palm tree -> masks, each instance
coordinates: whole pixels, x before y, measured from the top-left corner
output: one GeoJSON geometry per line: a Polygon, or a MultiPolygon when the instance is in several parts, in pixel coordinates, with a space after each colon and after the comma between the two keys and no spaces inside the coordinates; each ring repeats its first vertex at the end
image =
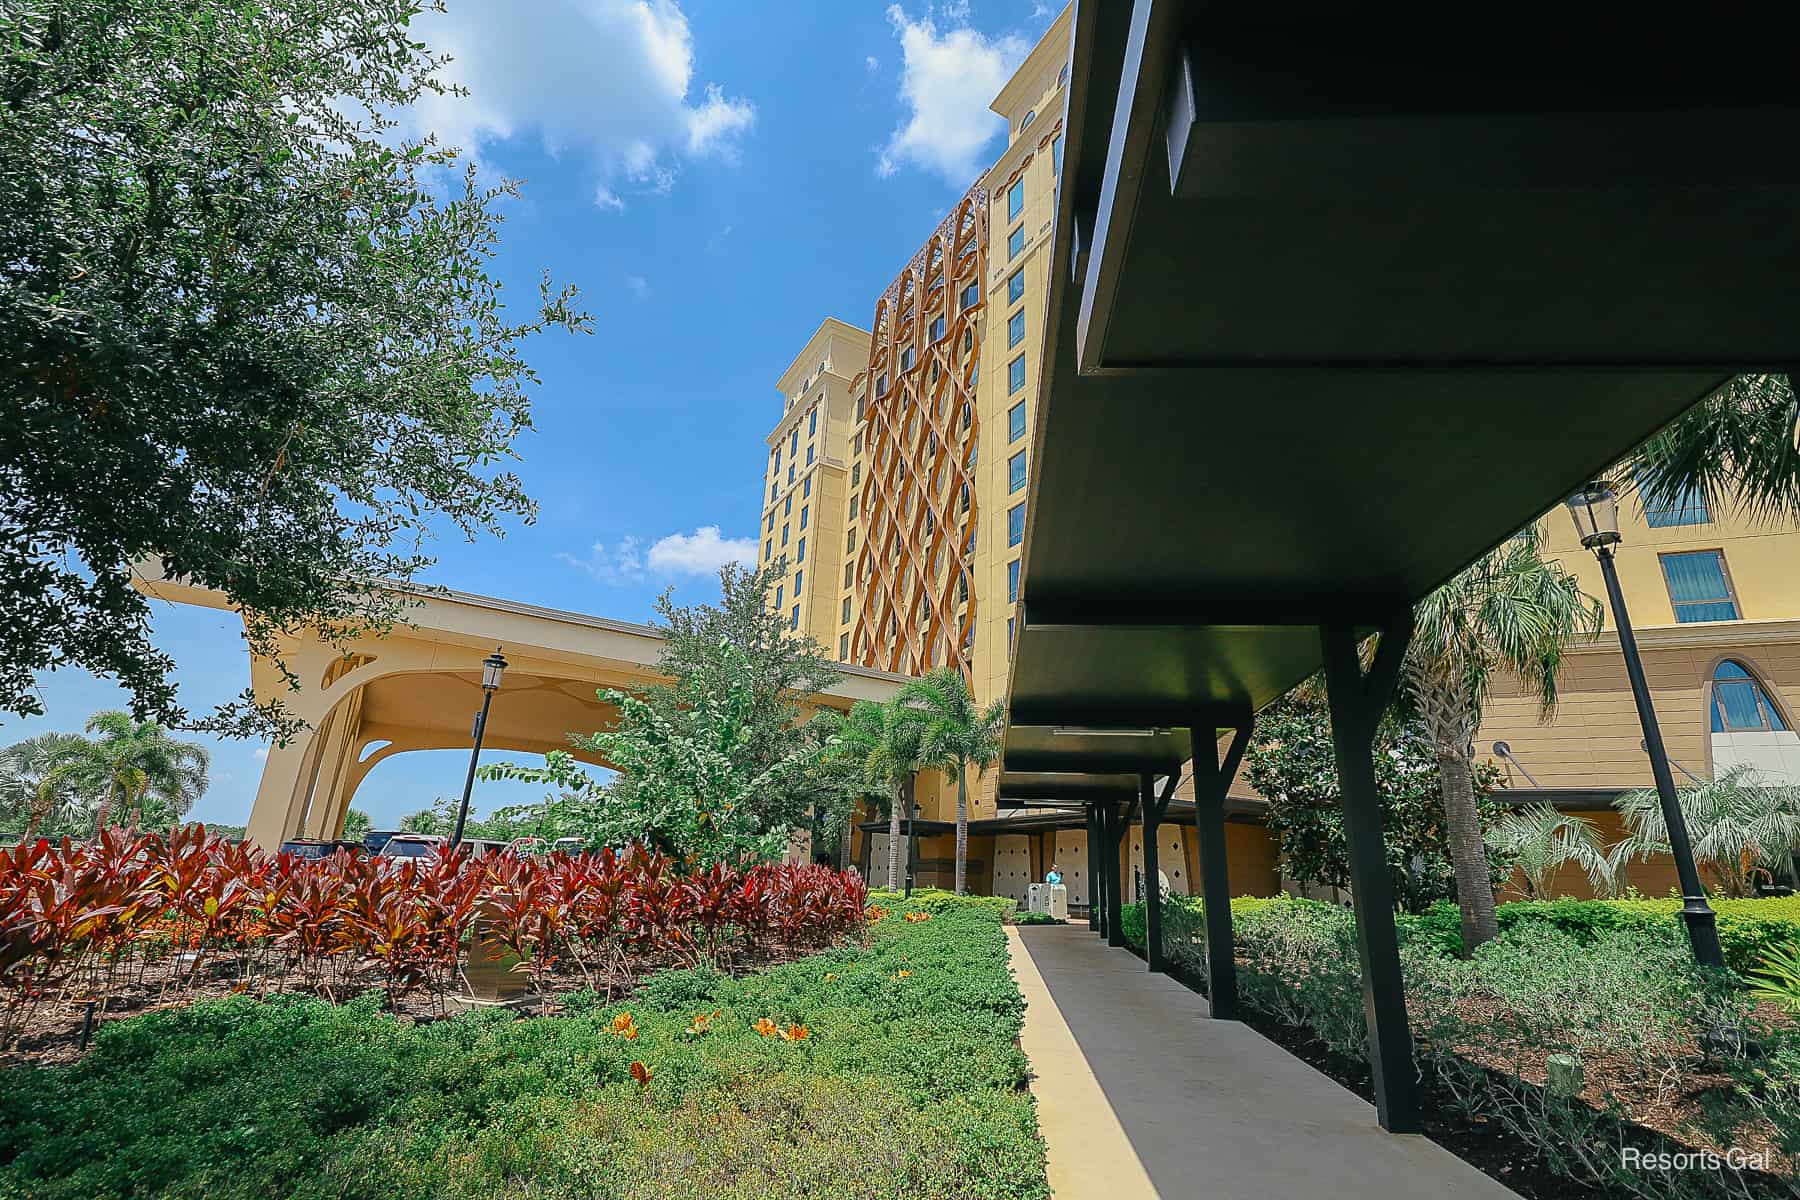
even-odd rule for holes
{"type": "Polygon", "coordinates": [[[924,724],[920,712],[909,706],[903,693],[885,702],[857,701],[838,731],[833,757],[859,763],[862,777],[870,792],[885,799],[888,810],[889,828],[887,885],[894,888],[899,871],[902,800],[906,785],[920,766],[924,724]]]}
{"type": "Polygon", "coordinates": [[[1470,951],[1497,934],[1493,887],[1473,787],[1473,742],[1496,670],[1508,669],[1538,702],[1542,719],[1552,715],[1557,699],[1556,680],[1567,646],[1577,638],[1597,635],[1604,615],[1600,603],[1582,592],[1575,577],[1540,552],[1540,533],[1535,524],[1489,553],[1421,601],[1415,611],[1415,631],[1403,669],[1408,689],[1435,747],[1448,847],[1454,870],[1465,945],[1470,951]]]}
{"type": "MultiPolygon", "coordinates": [[[[1740,765],[1726,770],[1711,781],[1680,790],[1679,799],[1689,831],[1694,859],[1711,872],[1723,893],[1730,897],[1752,897],[1758,876],[1772,876],[1800,846],[1800,787],[1767,785],[1752,768],[1740,765]]],[[[1615,802],[1631,835],[1626,839],[1634,856],[1669,852],[1667,831],[1657,793],[1651,788],[1624,794],[1615,802]]]]}
{"type": "Polygon", "coordinates": [[[1578,815],[1563,813],[1546,804],[1537,804],[1506,814],[1488,833],[1487,841],[1524,874],[1532,898],[1550,899],[1550,877],[1559,867],[1572,862],[1583,870],[1597,894],[1610,898],[1618,893],[1629,848],[1624,841],[1610,853],[1601,839],[1594,823],[1578,815]]]}
{"type": "Polygon", "coordinates": [[[978,776],[999,757],[1006,716],[1004,703],[997,701],[983,709],[978,706],[961,671],[951,666],[934,670],[904,689],[903,696],[920,710],[925,725],[920,756],[923,765],[942,769],[958,784],[955,853],[955,890],[959,895],[966,892],[968,829],[967,772],[973,766],[978,776]]]}
{"type": "Polygon", "coordinates": [[[1800,520],[1800,405],[1786,375],[1755,374],[1738,376],[1640,447],[1627,466],[1633,481],[1644,500],[1669,505],[1687,497],[1702,497],[1712,511],[1736,508],[1761,521],[1800,520]]]}
{"type": "Polygon", "coordinates": [[[157,815],[173,821],[183,816],[207,789],[210,758],[204,746],[174,739],[163,727],[151,721],[137,721],[123,711],[105,711],[93,715],[85,726],[90,737],[71,736],[71,741],[60,751],[39,787],[47,798],[70,793],[99,798],[94,832],[106,829],[115,809],[124,808],[135,825],[146,800],[158,801],[163,811],[157,815]]]}
{"type": "Polygon", "coordinates": [[[26,739],[0,750],[0,828],[17,819],[24,820],[24,837],[31,839],[50,816],[56,797],[44,788],[45,779],[71,747],[85,741],[80,736],[53,732],[26,739]]]}

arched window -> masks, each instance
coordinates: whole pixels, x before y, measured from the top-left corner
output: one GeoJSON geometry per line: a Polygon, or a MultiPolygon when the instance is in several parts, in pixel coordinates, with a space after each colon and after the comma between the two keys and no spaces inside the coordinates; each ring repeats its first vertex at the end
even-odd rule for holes
{"type": "Polygon", "coordinates": [[[1713,677],[1711,731],[1715,733],[1757,731],[1785,731],[1790,728],[1781,713],[1758,680],[1739,662],[1727,659],[1720,664],[1713,677]]]}
{"type": "Polygon", "coordinates": [[[1036,115],[1034,110],[1030,110],[1025,116],[1021,122],[1019,127],[1021,131],[1030,125],[1034,120],[1036,115]]]}

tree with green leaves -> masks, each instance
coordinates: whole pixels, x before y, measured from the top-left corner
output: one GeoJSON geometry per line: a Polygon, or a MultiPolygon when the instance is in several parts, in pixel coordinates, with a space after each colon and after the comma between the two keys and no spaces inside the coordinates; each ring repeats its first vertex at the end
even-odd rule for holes
{"type": "Polygon", "coordinates": [[[1627,843],[1608,849],[1593,822],[1577,814],[1561,812],[1547,804],[1535,804],[1509,812],[1493,823],[1487,831],[1487,843],[1524,875],[1530,895],[1537,899],[1552,899],[1550,880],[1556,870],[1571,863],[1583,871],[1597,896],[1615,897],[1623,885],[1627,843]]]}
{"type": "MultiPolygon", "coordinates": [[[[1800,786],[1772,784],[1749,766],[1737,765],[1718,773],[1713,780],[1680,789],[1678,795],[1696,863],[1708,872],[1726,897],[1753,897],[1758,881],[1771,881],[1786,870],[1793,854],[1800,850],[1800,786]]],[[[1656,789],[1640,789],[1621,795],[1615,802],[1629,833],[1625,844],[1634,858],[1670,853],[1668,831],[1656,789]]]]}
{"type": "MultiPolygon", "coordinates": [[[[1342,820],[1342,799],[1327,705],[1319,688],[1301,687],[1260,713],[1243,763],[1247,780],[1268,803],[1267,827],[1275,840],[1283,874],[1303,884],[1347,889],[1350,881],[1348,850],[1342,820]]],[[[1430,738],[1419,725],[1391,709],[1377,729],[1373,758],[1389,874],[1398,907],[1414,913],[1455,894],[1455,875],[1447,850],[1435,752],[1430,738]]],[[[1485,819],[1498,814],[1487,797],[1499,773],[1482,763],[1473,775],[1479,811],[1485,819]]],[[[1496,854],[1489,864],[1496,879],[1504,867],[1496,854]]]]}
{"type": "Polygon", "coordinates": [[[341,836],[344,840],[361,841],[372,828],[372,820],[367,812],[351,807],[346,814],[341,836]]]}
{"type": "Polygon", "coordinates": [[[958,894],[966,893],[968,830],[967,775],[972,767],[978,776],[999,758],[1007,711],[1003,701],[995,701],[984,709],[978,706],[960,669],[942,666],[904,688],[905,701],[919,710],[924,727],[919,756],[923,765],[943,770],[958,785],[955,848],[955,889],[958,894]]]}
{"type": "Polygon", "coordinates": [[[888,821],[888,887],[896,887],[900,878],[901,826],[908,788],[922,764],[926,724],[920,710],[909,705],[904,694],[898,694],[886,702],[856,701],[840,728],[831,754],[857,765],[868,792],[886,806],[888,821]]]}
{"type": "Polygon", "coordinates": [[[1498,933],[1493,882],[1474,787],[1474,741],[1496,674],[1505,671],[1536,701],[1542,720],[1554,714],[1557,698],[1557,676],[1570,644],[1598,634],[1604,617],[1601,604],[1581,591],[1577,578],[1556,561],[1542,557],[1540,531],[1533,525],[1494,549],[1419,602],[1414,611],[1414,632],[1402,670],[1406,691],[1434,748],[1449,853],[1454,866],[1464,945],[1471,951],[1498,933]]]}
{"type": "Polygon", "coordinates": [[[1712,512],[1737,510],[1764,522],[1800,520],[1800,404],[1786,375],[1747,374],[1735,378],[1641,446],[1627,463],[1629,479],[1648,506],[1675,507],[1698,496],[1712,512]]]}
{"type": "Polygon", "coordinates": [[[431,0],[352,5],[326,0],[15,0],[0,26],[0,436],[0,712],[39,713],[34,674],[70,665],[121,681],[134,714],[163,724],[290,736],[296,723],[277,701],[258,708],[248,694],[198,723],[179,706],[171,660],[150,642],[147,601],[131,586],[143,564],[223,594],[244,613],[250,651],[280,664],[281,633],[305,625],[334,641],[393,622],[407,601],[403,583],[431,562],[418,547],[438,527],[476,537],[534,509],[505,462],[530,419],[524,340],[543,329],[589,329],[571,291],[544,282],[537,306],[521,320],[510,317],[491,267],[510,180],[487,186],[453,149],[401,135],[393,114],[458,92],[443,76],[444,54],[418,41],[410,23],[431,0]]]}
{"type": "Polygon", "coordinates": [[[28,838],[41,833],[54,837],[75,832],[81,818],[89,815],[80,798],[69,788],[58,789],[45,787],[50,774],[65,756],[86,740],[77,734],[50,732],[17,742],[0,750],[0,831],[21,832],[28,838]]]}
{"type": "Polygon", "coordinates": [[[178,740],[156,722],[136,720],[123,711],[104,711],[93,715],[86,724],[87,737],[74,737],[54,753],[39,785],[41,813],[53,810],[60,803],[93,804],[93,834],[105,829],[123,812],[126,825],[165,829],[180,821],[207,789],[210,757],[203,745],[178,740]]]}

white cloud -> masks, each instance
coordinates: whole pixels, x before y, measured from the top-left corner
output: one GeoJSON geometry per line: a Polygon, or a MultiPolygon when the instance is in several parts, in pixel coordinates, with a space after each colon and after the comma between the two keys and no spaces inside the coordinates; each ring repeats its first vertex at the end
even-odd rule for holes
{"type": "Polygon", "coordinates": [[[670,534],[653,545],[649,553],[649,563],[653,570],[670,575],[702,575],[715,573],[725,565],[734,562],[749,566],[754,565],[757,549],[755,539],[723,538],[719,526],[705,526],[697,529],[691,534],[670,534]]]}
{"type": "Polygon", "coordinates": [[[645,577],[639,539],[627,535],[617,546],[610,549],[603,543],[595,541],[585,559],[559,552],[556,557],[569,565],[585,571],[597,581],[616,585],[642,581],[645,577]]]}
{"type": "Polygon", "coordinates": [[[690,533],[672,533],[656,541],[645,555],[639,538],[627,535],[614,548],[596,541],[584,558],[560,552],[556,557],[562,562],[588,573],[594,580],[611,585],[638,584],[653,575],[665,578],[712,575],[726,564],[734,562],[753,567],[758,546],[753,539],[723,537],[719,526],[702,526],[690,533]]]}
{"type": "Polygon", "coordinates": [[[935,172],[959,187],[972,181],[986,163],[985,147],[1004,127],[1004,120],[987,107],[1031,48],[1018,36],[989,37],[966,25],[967,6],[952,6],[944,12],[948,20],[961,23],[940,33],[930,11],[915,21],[896,3],[886,10],[904,54],[899,97],[907,114],[880,152],[877,170],[885,178],[905,164],[935,172]]]}
{"type": "Polygon", "coordinates": [[[451,0],[447,13],[421,12],[413,26],[421,40],[452,57],[444,78],[469,88],[469,96],[425,96],[402,120],[408,133],[435,132],[441,140],[482,159],[493,141],[518,136],[536,137],[551,154],[578,153],[590,156],[603,183],[594,195],[602,209],[621,209],[624,201],[609,181],[624,180],[656,193],[669,190],[683,158],[735,159],[741,138],[754,124],[757,109],[749,100],[728,96],[719,83],[696,84],[694,39],[678,0],[531,0],[525,3],[495,3],[490,0],[451,0]]]}
{"type": "Polygon", "coordinates": [[[268,746],[258,746],[254,752],[254,757],[259,760],[267,760],[270,751],[268,746]]]}
{"type": "Polygon", "coordinates": [[[870,55],[865,57],[865,66],[868,71],[873,72],[879,69],[879,60],[876,56],[870,55]]]}

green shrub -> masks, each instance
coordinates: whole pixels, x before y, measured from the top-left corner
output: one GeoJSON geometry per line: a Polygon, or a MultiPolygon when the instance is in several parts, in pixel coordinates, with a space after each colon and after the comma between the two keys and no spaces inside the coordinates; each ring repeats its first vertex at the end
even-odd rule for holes
{"type": "Polygon", "coordinates": [[[463,1197],[860,1196],[1036,1200],[1049,1194],[1019,1037],[1024,1004],[1009,974],[999,905],[957,901],[937,904],[931,920],[907,923],[899,911],[872,927],[866,945],[842,947],[736,979],[703,970],[665,972],[645,980],[637,996],[607,1006],[588,996],[567,1015],[519,1020],[504,1012],[481,1012],[419,1026],[393,1019],[370,998],[337,1006],[310,999],[216,1001],[104,1025],[92,1054],[72,1067],[10,1069],[0,1090],[0,1194],[62,1199],[114,1197],[463,1197]],[[762,1036],[753,1026],[760,1019],[808,1028],[801,1040],[762,1036]],[[612,1021],[631,1012],[638,1036],[616,1036],[612,1021]],[[653,1071],[646,1087],[631,1076],[634,1061],[653,1071]],[[705,1032],[693,1032],[695,1017],[715,1013],[705,1032]]]}
{"type": "MultiPolygon", "coordinates": [[[[1651,899],[1515,901],[1497,907],[1498,924],[1503,932],[1525,924],[1547,924],[1586,944],[1605,933],[1631,930],[1682,931],[1680,898],[1651,899]]],[[[1728,966],[1742,975],[1750,973],[1777,946],[1800,944],[1800,896],[1761,899],[1710,899],[1718,918],[1718,930],[1728,966]]],[[[1403,931],[1429,941],[1446,954],[1461,955],[1463,948],[1459,915],[1454,905],[1440,902],[1421,914],[1397,918],[1403,931]]]]}
{"type": "Polygon", "coordinates": [[[1062,921],[1047,912],[1027,911],[1018,913],[1014,922],[1019,925],[1041,925],[1062,924],[1062,921]]]}
{"type": "Polygon", "coordinates": [[[1011,920],[1017,910],[1017,902],[1008,897],[975,895],[959,895],[952,891],[934,888],[915,888],[909,899],[899,892],[888,890],[874,890],[869,893],[866,903],[896,912],[912,911],[939,912],[949,908],[971,907],[993,911],[1001,916],[1002,920],[1011,920]]]}

